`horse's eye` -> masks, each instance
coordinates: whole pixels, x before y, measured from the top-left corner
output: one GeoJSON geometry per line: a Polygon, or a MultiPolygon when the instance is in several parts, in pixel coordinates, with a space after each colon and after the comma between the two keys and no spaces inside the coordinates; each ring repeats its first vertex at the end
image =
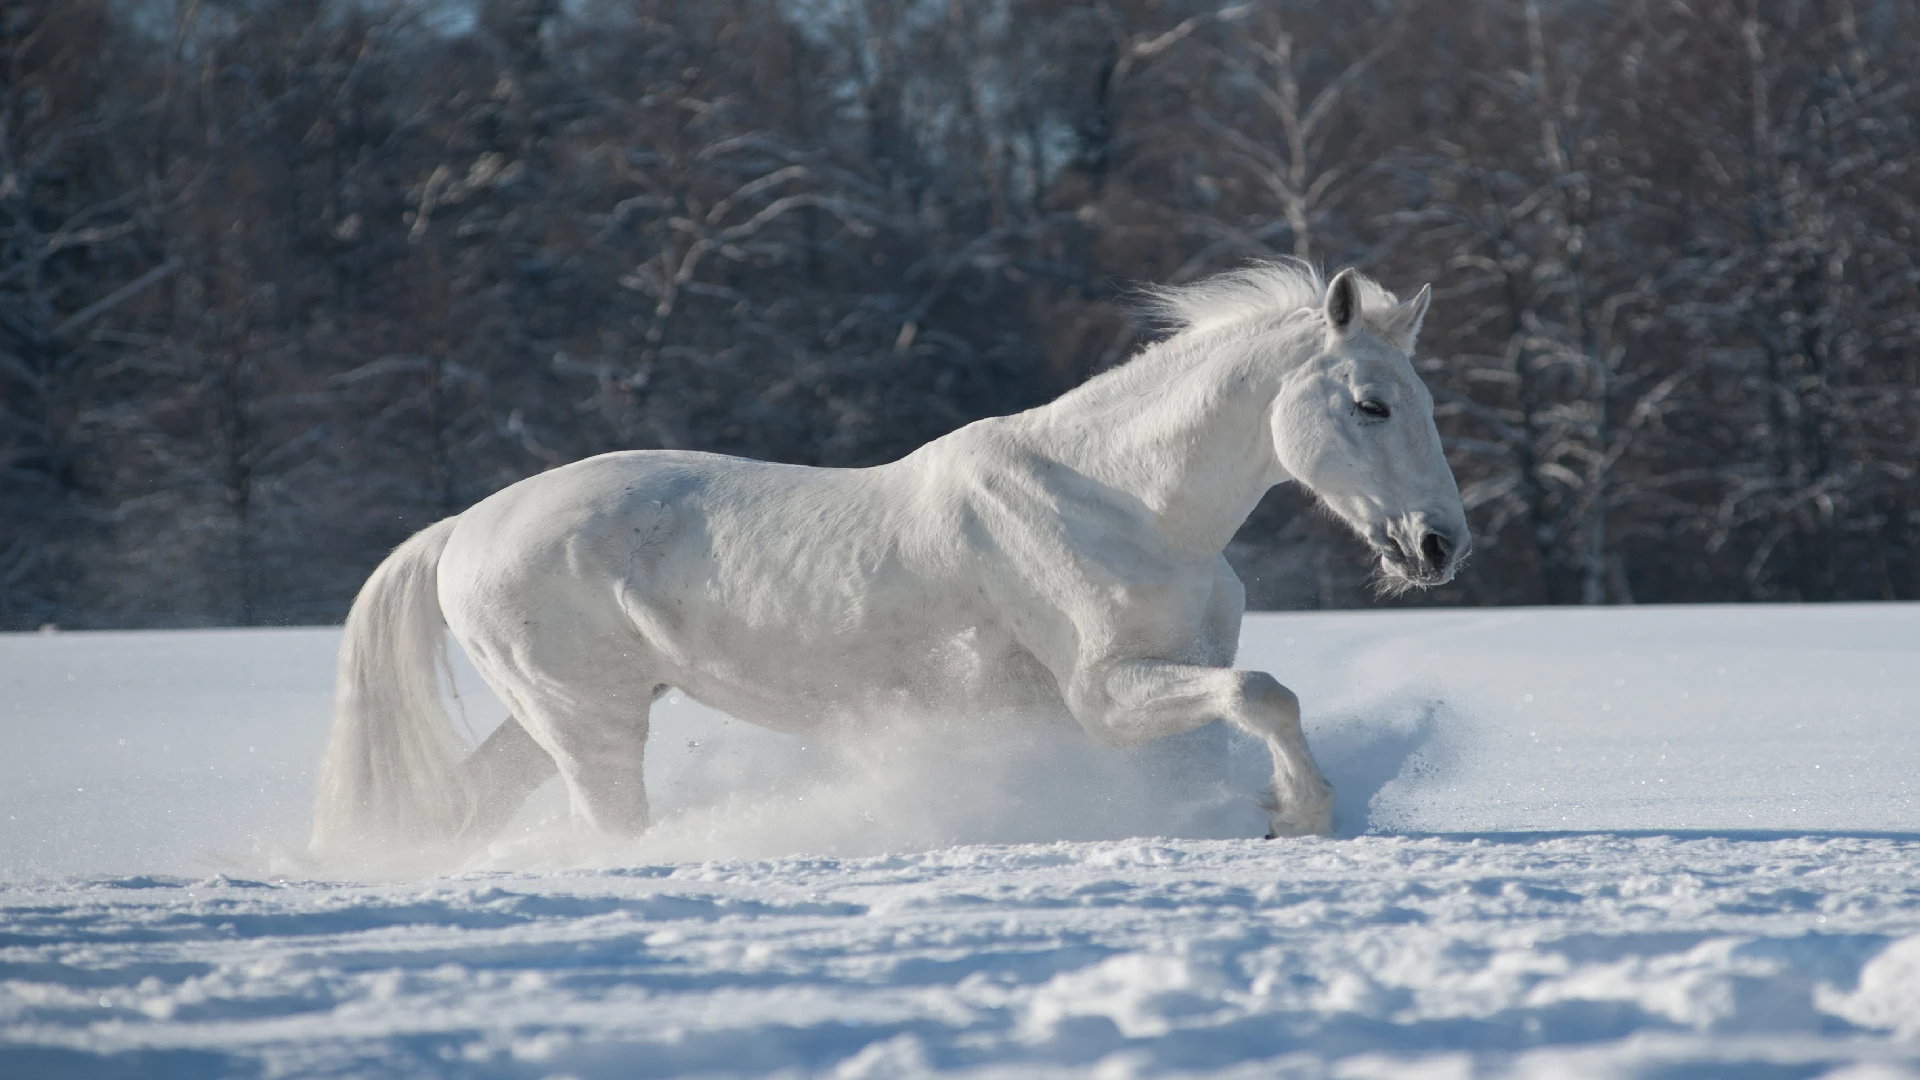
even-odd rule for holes
{"type": "Polygon", "coordinates": [[[1374,399],[1369,399],[1358,402],[1357,406],[1360,412],[1371,418],[1378,419],[1385,419],[1391,416],[1391,409],[1384,403],[1374,399]]]}

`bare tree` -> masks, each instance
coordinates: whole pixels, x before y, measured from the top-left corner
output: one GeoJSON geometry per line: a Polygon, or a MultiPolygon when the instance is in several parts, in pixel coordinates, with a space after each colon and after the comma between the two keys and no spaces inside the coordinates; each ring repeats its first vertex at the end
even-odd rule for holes
{"type": "Polygon", "coordinates": [[[121,145],[137,118],[137,96],[119,93],[102,60],[116,54],[111,10],[101,2],[18,4],[0,16],[0,454],[0,620],[16,624],[71,617],[80,598],[60,586],[78,572],[79,543],[99,508],[91,496],[81,415],[96,368],[114,354],[113,319],[179,268],[175,261],[146,258],[137,214],[145,192],[121,145]]]}
{"type": "MultiPolygon", "coordinates": [[[[1717,0],[1710,3],[1369,0],[1359,6],[1147,0],[962,4],[486,0],[451,22],[408,0],[184,0],[168,9],[81,1],[13,5],[0,20],[0,449],[0,621],[9,626],[311,620],[338,617],[367,568],[408,531],[538,470],[608,449],[673,446],[835,466],[882,462],[977,417],[1033,404],[1124,358],[1152,328],[1128,306],[1132,282],[1189,278],[1249,257],[1302,256],[1440,290],[1421,354],[1483,553],[1448,590],[1398,603],[1920,597],[1920,350],[1916,126],[1909,73],[1920,65],[1920,14],[1878,0],[1717,0]]],[[[1366,603],[1363,557],[1300,497],[1280,494],[1257,511],[1231,551],[1261,603],[1366,603]]]]}

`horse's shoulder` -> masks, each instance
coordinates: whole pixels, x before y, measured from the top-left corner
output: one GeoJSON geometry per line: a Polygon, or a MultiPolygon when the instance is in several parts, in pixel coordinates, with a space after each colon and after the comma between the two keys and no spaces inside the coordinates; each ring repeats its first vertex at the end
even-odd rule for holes
{"type": "Polygon", "coordinates": [[[929,466],[966,475],[1003,466],[1018,459],[1025,451],[1025,443],[1016,417],[987,417],[972,422],[924,445],[909,456],[929,466]]]}
{"type": "Polygon", "coordinates": [[[1034,466],[1027,451],[1002,427],[982,420],[925,445],[886,471],[904,481],[917,502],[960,510],[1001,504],[1024,485],[1034,466]]]}
{"type": "Polygon", "coordinates": [[[1044,441],[1030,438],[1013,416],[1012,423],[975,425],[956,433],[934,465],[941,501],[961,514],[966,521],[982,525],[994,548],[1020,562],[1032,560],[1050,565],[1065,558],[1104,580],[1116,573],[1137,573],[1166,559],[1168,552],[1145,507],[1136,499],[1074,469],[1045,451],[1044,441]]]}

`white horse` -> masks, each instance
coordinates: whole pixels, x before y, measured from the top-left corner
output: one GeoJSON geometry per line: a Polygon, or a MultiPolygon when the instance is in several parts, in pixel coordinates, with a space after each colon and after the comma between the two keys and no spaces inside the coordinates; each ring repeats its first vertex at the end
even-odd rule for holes
{"type": "Polygon", "coordinates": [[[651,702],[670,687],[739,719],[791,733],[862,732],[911,717],[1069,716],[1101,743],[1131,745],[1223,719],[1266,742],[1273,760],[1271,835],[1327,833],[1334,795],[1307,749],[1297,697],[1267,672],[1234,669],[1245,592],[1221,551],[1269,487],[1298,480],[1372,546],[1389,586],[1429,586],[1449,580],[1470,545],[1461,502],[1432,418],[1432,399],[1408,360],[1431,289],[1404,303],[1349,269],[1326,284],[1304,265],[1259,265],[1157,295],[1177,333],[1041,408],[972,423],[893,463],[865,469],[819,469],[676,451],[611,452],[526,479],[404,541],[374,572],[351,607],[340,651],[334,726],[321,770],[312,850],[326,857],[391,846],[459,846],[485,839],[557,769],[577,823],[621,835],[649,824],[642,766],[651,702]],[[445,622],[512,716],[476,750],[467,754],[440,701],[445,622]]]}

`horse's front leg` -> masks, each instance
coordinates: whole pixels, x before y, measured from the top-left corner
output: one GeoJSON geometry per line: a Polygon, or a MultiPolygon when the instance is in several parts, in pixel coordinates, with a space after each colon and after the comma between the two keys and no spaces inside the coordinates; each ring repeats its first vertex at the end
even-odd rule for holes
{"type": "Polygon", "coordinates": [[[1311,757],[1300,722],[1297,696],[1265,672],[1208,667],[1169,661],[1137,659],[1091,665],[1072,680],[1068,703],[1076,718],[1096,739],[1110,744],[1129,745],[1191,730],[1220,717],[1268,743],[1274,762],[1270,832],[1274,837],[1330,833],[1334,792],[1311,757]]]}

